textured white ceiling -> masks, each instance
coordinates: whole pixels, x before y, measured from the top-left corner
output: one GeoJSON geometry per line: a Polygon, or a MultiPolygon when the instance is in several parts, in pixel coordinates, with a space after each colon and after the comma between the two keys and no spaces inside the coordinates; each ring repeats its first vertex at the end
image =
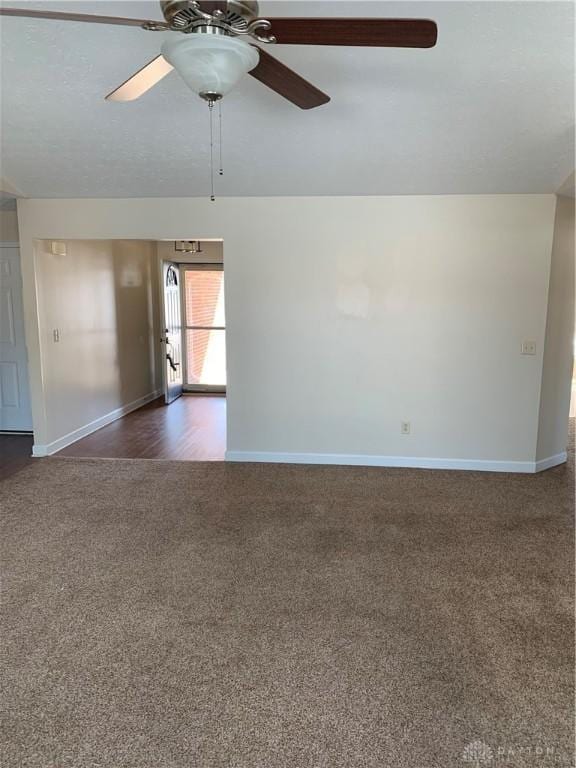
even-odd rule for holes
{"type": "MultiPolygon", "coordinates": [[[[574,6],[571,1],[379,2],[261,2],[261,15],[408,16],[434,18],[440,27],[437,48],[427,50],[278,46],[271,52],[333,97],[329,105],[310,111],[299,110],[247,76],[224,102],[225,177],[217,182],[220,195],[320,195],[554,192],[574,169],[574,6]]],[[[173,73],[136,103],[107,103],[103,96],[157,53],[166,34],[119,27],[7,18],[1,21],[2,174],[28,197],[202,196],[207,194],[208,109],[173,73]]],[[[8,2],[4,5],[159,18],[159,4],[152,2],[96,2],[8,2]]]]}

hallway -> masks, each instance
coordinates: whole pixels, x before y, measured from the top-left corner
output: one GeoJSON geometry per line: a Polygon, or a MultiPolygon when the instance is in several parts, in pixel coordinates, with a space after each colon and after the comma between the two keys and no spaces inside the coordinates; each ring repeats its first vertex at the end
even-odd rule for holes
{"type": "Polygon", "coordinates": [[[160,398],[61,450],[56,456],[92,458],[126,458],[187,460],[202,461],[223,461],[226,444],[226,398],[221,396],[203,396],[183,395],[167,407],[160,398]]]}

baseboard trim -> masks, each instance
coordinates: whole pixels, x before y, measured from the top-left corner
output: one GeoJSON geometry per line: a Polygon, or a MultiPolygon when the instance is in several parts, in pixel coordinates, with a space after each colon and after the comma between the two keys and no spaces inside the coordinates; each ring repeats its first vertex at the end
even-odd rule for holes
{"type": "Polygon", "coordinates": [[[32,429],[20,430],[16,430],[2,429],[0,431],[0,435],[4,435],[11,436],[9,435],[20,436],[29,436],[33,435],[32,429]]]}
{"type": "Polygon", "coordinates": [[[105,426],[152,401],[161,395],[161,390],[157,390],[108,413],[84,426],[77,429],[48,444],[33,444],[32,457],[44,457],[49,456],[105,426]]]}
{"type": "Polygon", "coordinates": [[[567,452],[565,451],[560,453],[535,462],[535,471],[540,472],[554,467],[567,462],[567,452]]]}
{"type": "Polygon", "coordinates": [[[254,452],[230,450],[225,453],[225,461],[236,462],[314,464],[360,466],[399,468],[433,469],[520,473],[534,473],[554,464],[538,467],[543,462],[525,461],[506,461],[414,457],[370,455],[300,453],[254,452]]]}

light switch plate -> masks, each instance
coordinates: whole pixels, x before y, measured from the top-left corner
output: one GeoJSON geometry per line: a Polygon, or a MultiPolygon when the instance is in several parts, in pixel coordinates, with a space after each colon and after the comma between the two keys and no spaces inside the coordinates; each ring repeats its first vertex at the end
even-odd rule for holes
{"type": "Polygon", "coordinates": [[[523,341],[521,349],[521,355],[536,355],[536,343],[533,341],[523,341]]]}
{"type": "Polygon", "coordinates": [[[61,241],[50,241],[50,251],[53,255],[62,256],[66,256],[67,250],[66,243],[61,241]]]}

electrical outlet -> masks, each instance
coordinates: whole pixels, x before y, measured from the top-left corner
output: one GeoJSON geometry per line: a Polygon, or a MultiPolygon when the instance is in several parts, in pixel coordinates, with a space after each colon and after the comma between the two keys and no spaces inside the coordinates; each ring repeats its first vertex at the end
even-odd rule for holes
{"type": "Polygon", "coordinates": [[[54,329],[53,332],[53,339],[54,343],[56,343],[60,341],[60,336],[59,329],[54,329]]]}
{"type": "Polygon", "coordinates": [[[406,421],[402,421],[401,424],[401,434],[406,434],[404,435],[410,434],[411,429],[411,425],[410,422],[406,421]]]}
{"type": "Polygon", "coordinates": [[[521,355],[536,355],[536,343],[533,341],[523,341],[521,349],[521,355]]]}

